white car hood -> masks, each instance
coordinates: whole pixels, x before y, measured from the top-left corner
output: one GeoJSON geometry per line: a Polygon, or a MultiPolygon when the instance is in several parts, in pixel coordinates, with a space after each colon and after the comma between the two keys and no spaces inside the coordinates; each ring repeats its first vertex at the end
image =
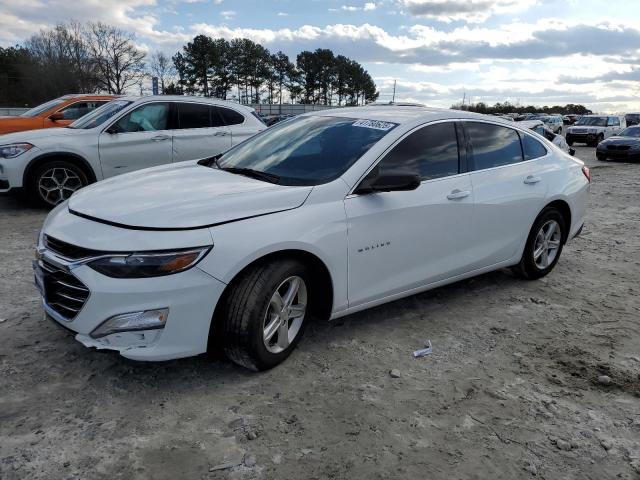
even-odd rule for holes
{"type": "Polygon", "coordinates": [[[201,228],[296,208],[303,204],[313,187],[307,186],[281,186],[189,162],[181,162],[180,164],[163,166],[142,170],[112,178],[84,188],[72,196],[68,204],[70,212],[83,217],[121,227],[148,230],[179,230],[201,228]]]}
{"type": "Polygon", "coordinates": [[[80,132],[86,132],[86,130],[82,130],[69,128],[64,128],[50,128],[31,130],[5,134],[0,137],[0,144],[8,144],[13,143],[28,142],[38,146],[38,141],[43,139],[54,138],[61,138],[71,135],[76,135],[80,132]]]}

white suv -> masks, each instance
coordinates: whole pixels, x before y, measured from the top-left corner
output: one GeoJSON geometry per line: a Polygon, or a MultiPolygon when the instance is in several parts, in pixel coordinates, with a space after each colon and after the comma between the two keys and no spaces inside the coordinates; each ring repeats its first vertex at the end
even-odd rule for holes
{"type": "Polygon", "coordinates": [[[67,199],[77,190],[98,180],[144,168],[207,157],[221,153],[238,143],[266,128],[253,109],[234,103],[213,99],[183,96],[150,96],[146,97],[123,97],[109,103],[76,121],[67,127],[14,133],[0,137],[0,192],[25,187],[29,196],[40,203],[53,206],[67,199]]]}
{"type": "Polygon", "coordinates": [[[221,345],[232,360],[255,370],[270,368],[285,359],[297,343],[311,316],[336,318],[445,284],[504,267],[513,267],[522,276],[533,279],[549,274],[559,260],[564,244],[580,232],[583,224],[590,176],[587,167],[542,137],[512,122],[464,112],[392,105],[350,108],[305,114],[274,126],[224,153],[204,160],[153,168],[106,180],[81,190],[50,213],[39,236],[35,273],[47,316],[68,329],[86,346],[113,350],[130,359],[161,360],[196,355],[221,345]]]}
{"type": "Polygon", "coordinates": [[[595,146],[603,140],[619,133],[626,128],[626,120],[624,116],[606,115],[584,115],[575,124],[567,129],[566,140],[570,147],[575,142],[581,142],[585,143],[589,146],[595,146]]]}

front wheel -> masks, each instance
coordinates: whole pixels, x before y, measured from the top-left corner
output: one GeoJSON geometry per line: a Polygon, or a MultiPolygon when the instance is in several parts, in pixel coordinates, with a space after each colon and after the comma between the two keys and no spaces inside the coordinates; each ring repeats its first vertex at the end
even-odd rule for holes
{"type": "Polygon", "coordinates": [[[513,269],[519,276],[531,280],[543,277],[552,271],[560,257],[566,235],[566,223],[561,213],[555,207],[547,207],[539,215],[531,228],[520,263],[513,269]]]}
{"type": "Polygon", "coordinates": [[[288,357],[300,339],[308,318],[308,307],[314,298],[309,271],[306,266],[295,260],[281,260],[258,264],[242,274],[240,278],[231,285],[231,290],[224,301],[220,333],[225,352],[228,358],[240,365],[256,371],[266,370],[279,364],[288,357]]]}
{"type": "Polygon", "coordinates": [[[73,193],[89,183],[87,176],[82,169],[70,162],[63,160],[54,160],[42,164],[37,167],[31,176],[28,187],[30,199],[39,204],[46,207],[51,208],[70,198],[73,193]]]}

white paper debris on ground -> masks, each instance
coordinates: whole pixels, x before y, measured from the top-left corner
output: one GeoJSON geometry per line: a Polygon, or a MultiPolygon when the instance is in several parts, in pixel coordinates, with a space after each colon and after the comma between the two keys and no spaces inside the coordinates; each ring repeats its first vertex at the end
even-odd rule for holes
{"type": "Polygon", "coordinates": [[[425,348],[417,350],[413,352],[413,357],[415,358],[419,358],[428,355],[432,353],[432,345],[430,340],[425,341],[425,348]]]}

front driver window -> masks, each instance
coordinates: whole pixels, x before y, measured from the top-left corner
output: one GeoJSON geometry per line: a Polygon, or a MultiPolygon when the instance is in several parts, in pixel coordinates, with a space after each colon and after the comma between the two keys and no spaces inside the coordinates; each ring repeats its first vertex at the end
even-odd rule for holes
{"type": "Polygon", "coordinates": [[[426,180],[455,175],[459,173],[459,158],[456,128],[454,122],[444,122],[424,127],[412,133],[395,146],[391,152],[378,164],[378,170],[380,174],[387,170],[404,170],[419,174],[422,180],[426,180]]]}
{"type": "Polygon", "coordinates": [[[119,120],[115,125],[118,133],[142,132],[162,130],[166,130],[168,125],[169,111],[169,103],[151,103],[139,107],[119,120]]]}
{"type": "Polygon", "coordinates": [[[90,101],[88,102],[78,102],[67,106],[60,110],[65,120],[74,120],[78,119],[107,102],[103,101],[101,102],[95,101],[90,101]]]}

